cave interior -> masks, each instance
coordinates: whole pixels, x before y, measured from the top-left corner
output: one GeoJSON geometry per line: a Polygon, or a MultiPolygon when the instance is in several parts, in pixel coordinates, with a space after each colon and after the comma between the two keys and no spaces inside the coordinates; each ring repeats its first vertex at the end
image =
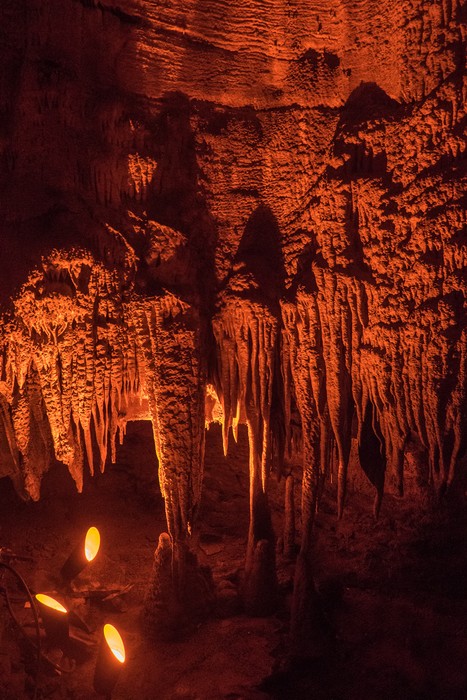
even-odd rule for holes
{"type": "Polygon", "coordinates": [[[275,0],[204,0],[3,0],[0,9],[0,700],[262,700],[464,700],[467,696],[467,418],[466,33],[466,0],[275,0]]]}

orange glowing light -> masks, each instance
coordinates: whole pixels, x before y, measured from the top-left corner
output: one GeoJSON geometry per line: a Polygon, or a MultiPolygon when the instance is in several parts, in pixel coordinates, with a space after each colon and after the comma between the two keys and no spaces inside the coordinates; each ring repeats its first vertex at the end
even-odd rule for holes
{"type": "Polygon", "coordinates": [[[122,664],[125,660],[125,649],[123,641],[117,629],[113,625],[109,624],[105,624],[103,630],[105,639],[110,649],[118,661],[122,664]]]}
{"type": "Polygon", "coordinates": [[[48,607],[60,612],[65,613],[69,612],[63,605],[53,598],[45,594],[36,594],[36,598],[38,602],[48,607]]]}
{"type": "Polygon", "coordinates": [[[88,562],[92,561],[96,556],[99,550],[100,546],[100,534],[98,529],[94,526],[89,528],[86,534],[84,547],[85,551],[85,556],[88,562]]]}

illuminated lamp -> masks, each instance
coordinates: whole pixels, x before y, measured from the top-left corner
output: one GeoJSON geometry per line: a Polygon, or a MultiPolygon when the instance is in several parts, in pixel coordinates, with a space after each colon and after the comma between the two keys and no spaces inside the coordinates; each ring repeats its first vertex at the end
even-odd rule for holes
{"type": "Polygon", "coordinates": [[[89,562],[93,561],[99,551],[100,543],[100,534],[98,529],[93,526],[88,529],[84,541],[79,543],[73,551],[61,569],[61,575],[63,580],[68,582],[75,578],[85,567],[89,562]]]}
{"type": "Polygon", "coordinates": [[[69,615],[67,609],[58,601],[48,595],[39,593],[35,595],[35,598],[46,635],[47,639],[51,646],[63,649],[69,643],[69,615]]]}
{"type": "Polygon", "coordinates": [[[103,633],[97,659],[94,677],[94,689],[97,693],[110,698],[120,673],[125,660],[125,649],[123,641],[117,629],[112,624],[105,624],[103,628],[103,633]]]}

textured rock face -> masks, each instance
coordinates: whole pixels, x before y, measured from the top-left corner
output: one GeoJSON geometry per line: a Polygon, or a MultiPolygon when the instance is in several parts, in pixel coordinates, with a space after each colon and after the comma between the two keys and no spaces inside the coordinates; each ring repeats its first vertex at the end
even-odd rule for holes
{"type": "MultiPolygon", "coordinates": [[[[170,535],[181,541],[190,533],[202,485],[206,385],[209,379],[208,404],[227,431],[247,422],[250,438],[251,514],[247,572],[274,568],[274,541],[267,504],[267,479],[272,466],[281,471],[284,460],[302,459],[302,556],[306,554],[319,486],[327,476],[338,479],[338,510],[342,514],[352,437],[358,440],[361,465],[375,486],[377,509],[385,487],[400,493],[432,486],[438,492],[464,487],[467,349],[465,313],[467,241],[465,230],[465,4],[456,0],[388,2],[361,1],[180,2],[65,0],[4,0],[0,9],[0,242],[3,302],[13,295],[12,313],[2,321],[0,369],[0,475],[10,475],[20,492],[39,499],[41,478],[53,455],[65,464],[81,489],[84,467],[103,466],[127,420],[137,417],[152,420],[170,535]],[[260,545],[262,565],[253,566],[260,545]]],[[[253,601],[262,581],[247,584],[253,601]]]]}

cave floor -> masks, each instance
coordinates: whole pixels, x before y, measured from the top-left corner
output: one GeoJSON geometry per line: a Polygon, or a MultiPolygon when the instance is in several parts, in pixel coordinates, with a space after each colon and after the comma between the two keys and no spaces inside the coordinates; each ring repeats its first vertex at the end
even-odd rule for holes
{"type": "MultiPolygon", "coordinates": [[[[112,696],[113,700],[252,700],[264,698],[322,700],[464,700],[467,696],[467,558],[465,509],[429,511],[386,496],[378,522],[373,519],[371,496],[349,492],[347,511],[342,521],[337,521],[332,489],[323,498],[315,529],[316,580],[336,639],[311,661],[289,664],[286,658],[288,623],[292,589],[293,565],[277,557],[281,602],[276,616],[251,619],[236,611],[235,591],[241,579],[248,524],[248,447],[244,432],[226,460],[222,455],[219,426],[209,429],[206,448],[206,472],[196,551],[201,563],[210,565],[219,590],[228,591],[214,618],[199,625],[188,638],[172,642],[149,642],[140,633],[143,596],[158,536],[165,528],[164,509],[155,478],[152,435],[149,423],[129,423],[127,438],[117,454],[117,463],[109,467],[105,474],[86,480],[83,494],[77,494],[65,470],[57,464],[44,479],[42,501],[28,504],[19,502],[6,479],[0,482],[0,545],[34,560],[14,563],[34,591],[54,591],[56,574],[81,534],[93,523],[102,531],[102,543],[100,555],[77,580],[71,606],[91,631],[89,648],[81,646],[76,668],[69,674],[40,673],[37,698],[84,700],[97,697],[92,690],[96,634],[104,622],[113,622],[121,632],[127,647],[127,663],[112,696]],[[121,589],[132,584],[131,590],[106,602],[84,598],[82,590],[121,589]]],[[[0,699],[9,700],[33,697],[33,666],[8,624],[5,610],[0,607],[0,699]]],[[[280,536],[284,480],[271,479],[271,500],[276,534],[280,536]]]]}

